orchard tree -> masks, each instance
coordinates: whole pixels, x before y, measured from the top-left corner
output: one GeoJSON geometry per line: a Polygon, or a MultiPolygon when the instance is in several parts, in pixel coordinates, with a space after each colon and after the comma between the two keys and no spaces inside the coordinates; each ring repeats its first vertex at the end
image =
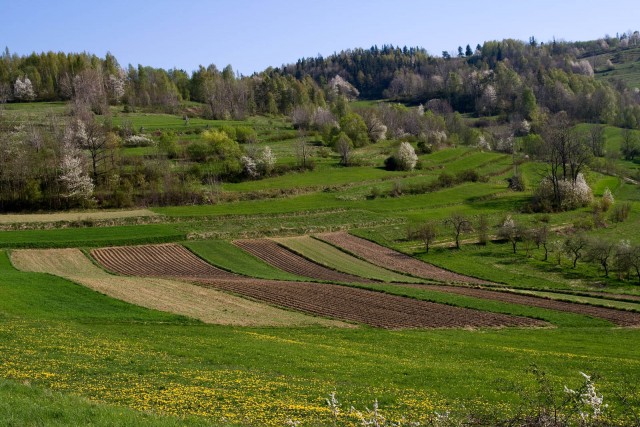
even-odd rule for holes
{"type": "Polygon", "coordinates": [[[452,227],[454,233],[455,239],[455,245],[456,249],[460,249],[460,237],[463,233],[470,232],[473,230],[472,224],[470,220],[462,214],[458,213],[454,213],[444,221],[444,224],[452,227]]]}
{"type": "Polygon", "coordinates": [[[584,235],[580,234],[576,234],[569,237],[564,243],[564,247],[566,252],[572,257],[573,267],[575,269],[578,261],[583,255],[583,253],[586,248],[588,244],[588,240],[584,235]]]}
{"type": "Polygon", "coordinates": [[[593,239],[588,242],[585,258],[585,261],[597,263],[602,267],[605,273],[605,277],[608,277],[611,261],[615,254],[616,243],[601,239],[593,239]]]}

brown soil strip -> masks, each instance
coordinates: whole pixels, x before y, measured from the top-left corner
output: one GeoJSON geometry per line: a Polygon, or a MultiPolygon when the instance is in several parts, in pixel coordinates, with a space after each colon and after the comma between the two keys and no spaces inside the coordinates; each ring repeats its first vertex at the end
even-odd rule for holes
{"type": "Polygon", "coordinates": [[[409,256],[361,238],[349,234],[344,232],[322,233],[316,236],[329,243],[340,247],[353,254],[381,267],[423,278],[443,282],[454,282],[476,284],[490,284],[491,282],[455,273],[418,260],[409,256]]]}
{"type": "Polygon", "coordinates": [[[165,244],[163,245],[151,245],[105,248],[92,250],[91,255],[109,270],[122,274],[129,275],[158,276],[169,275],[179,277],[217,278],[235,278],[242,277],[215,267],[194,255],[183,246],[175,244],[165,244]]]}
{"type": "Polygon", "coordinates": [[[268,263],[280,269],[290,273],[319,280],[332,282],[355,283],[380,283],[377,281],[336,271],[315,263],[280,246],[274,241],[267,239],[252,239],[248,240],[237,240],[232,243],[268,263]]]}

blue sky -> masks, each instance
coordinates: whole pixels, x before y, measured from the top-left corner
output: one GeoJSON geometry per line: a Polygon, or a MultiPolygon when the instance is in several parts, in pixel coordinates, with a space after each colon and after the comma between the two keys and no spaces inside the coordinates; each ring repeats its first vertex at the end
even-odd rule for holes
{"type": "Polygon", "coordinates": [[[344,49],[387,44],[425,47],[432,55],[441,55],[443,50],[454,52],[458,47],[507,38],[526,40],[532,35],[545,43],[553,38],[571,41],[596,39],[605,35],[640,29],[640,0],[619,0],[612,2],[585,0],[492,1],[362,0],[282,1],[235,0],[217,1],[113,0],[109,1],[47,0],[29,1],[1,0],[0,47],[22,55],[40,51],[90,52],[102,57],[109,50],[123,66],[140,64],[165,68],[180,68],[189,72],[201,65],[216,64],[220,69],[230,63],[236,71],[247,74],[319,54],[326,56],[344,49]]]}

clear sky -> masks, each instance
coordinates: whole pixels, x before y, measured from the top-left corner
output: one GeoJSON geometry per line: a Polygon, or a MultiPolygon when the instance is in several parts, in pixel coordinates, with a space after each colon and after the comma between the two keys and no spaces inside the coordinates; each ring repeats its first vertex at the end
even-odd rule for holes
{"type": "Polygon", "coordinates": [[[166,68],[180,68],[189,72],[201,65],[215,64],[220,69],[229,64],[244,75],[319,54],[326,56],[344,49],[387,44],[425,47],[430,54],[441,56],[443,50],[456,53],[458,47],[507,38],[526,40],[531,36],[543,42],[553,40],[582,41],[640,29],[640,0],[617,0],[613,2],[586,0],[487,0],[483,1],[419,0],[308,0],[184,0],[100,0],[0,0],[0,47],[22,55],[40,51],[89,52],[102,57],[110,50],[124,68],[130,63],[166,68]]]}

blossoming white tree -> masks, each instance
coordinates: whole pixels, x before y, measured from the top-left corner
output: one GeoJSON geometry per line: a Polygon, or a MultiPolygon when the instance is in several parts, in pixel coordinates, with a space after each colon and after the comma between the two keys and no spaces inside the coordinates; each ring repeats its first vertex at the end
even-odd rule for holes
{"type": "Polygon", "coordinates": [[[29,101],[35,99],[36,95],[32,83],[29,78],[25,76],[23,80],[19,77],[15,80],[14,89],[14,94],[15,98],[24,101],[29,101]]]}
{"type": "Polygon", "coordinates": [[[403,170],[409,171],[414,169],[416,165],[418,158],[413,147],[410,143],[406,142],[402,142],[399,147],[398,151],[396,155],[396,164],[398,169],[403,170]]]}
{"type": "Polygon", "coordinates": [[[62,153],[60,165],[60,173],[59,178],[64,188],[63,197],[73,200],[82,201],[88,200],[93,195],[94,185],[85,168],[85,162],[81,151],[77,148],[73,142],[74,136],[74,130],[69,126],[65,131],[65,136],[62,148],[62,153]]]}

